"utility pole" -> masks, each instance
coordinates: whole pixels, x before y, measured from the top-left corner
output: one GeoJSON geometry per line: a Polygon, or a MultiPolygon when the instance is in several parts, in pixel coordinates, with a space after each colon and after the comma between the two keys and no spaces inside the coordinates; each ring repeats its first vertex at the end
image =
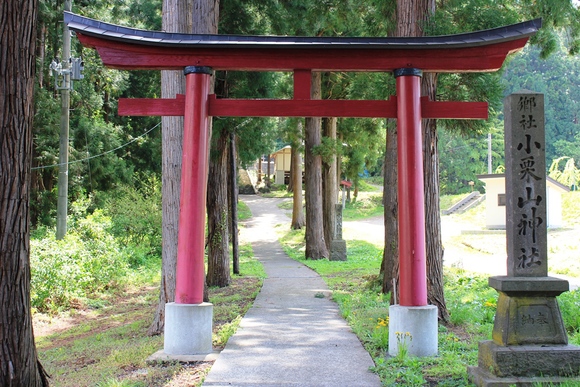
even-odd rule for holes
{"type": "MultiPolygon", "coordinates": [[[[61,90],[61,113],[59,157],[58,191],[57,214],[57,221],[56,240],[63,239],[67,231],[68,192],[68,163],[69,123],[70,99],[70,82],[69,61],[71,57],[71,38],[69,29],[67,25],[63,22],[63,34],[62,65],[64,80],[64,86],[61,90]]],[[[64,10],[70,12],[72,9],[72,0],[65,0],[64,5],[64,10]]]]}

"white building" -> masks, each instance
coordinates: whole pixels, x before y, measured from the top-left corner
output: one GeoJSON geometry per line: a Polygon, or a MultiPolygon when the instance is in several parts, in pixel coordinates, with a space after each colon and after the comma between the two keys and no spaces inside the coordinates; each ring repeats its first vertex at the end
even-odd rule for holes
{"type": "Polygon", "coordinates": [[[289,176],[290,172],[291,162],[291,146],[289,145],[282,148],[271,154],[274,158],[275,183],[280,185],[285,184],[285,177],[289,176]]]}
{"type": "MultiPolygon", "coordinates": [[[[505,174],[487,174],[477,176],[486,186],[486,227],[489,229],[506,229],[506,221],[505,174]]],[[[547,224],[549,228],[558,228],[563,226],[562,219],[562,194],[569,191],[569,188],[547,176],[546,192],[547,190],[547,216],[548,220],[547,224]]]]}

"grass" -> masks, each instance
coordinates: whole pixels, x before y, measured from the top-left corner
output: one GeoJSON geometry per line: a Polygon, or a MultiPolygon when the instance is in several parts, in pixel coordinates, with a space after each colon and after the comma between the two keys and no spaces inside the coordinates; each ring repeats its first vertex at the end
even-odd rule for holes
{"type": "MultiPolygon", "coordinates": [[[[99,309],[73,310],[59,316],[35,315],[35,332],[40,331],[35,337],[40,360],[51,377],[51,386],[107,386],[139,387],[156,386],[199,386],[211,366],[209,362],[197,364],[159,363],[148,364],[145,359],[163,347],[163,337],[146,335],[158,301],[159,275],[140,278],[141,286],[137,288],[128,288],[125,293],[116,295],[99,309]],[[43,335],[42,330],[51,330],[51,334],[43,335]]],[[[208,290],[210,300],[214,305],[214,320],[213,343],[216,348],[223,347],[234,332],[241,318],[249,308],[258,293],[265,275],[262,265],[253,258],[253,252],[250,245],[242,245],[240,249],[240,275],[232,275],[232,284],[225,288],[212,288],[208,290]]],[[[159,266],[155,272],[159,274],[159,266]]]]}
{"type": "Polygon", "coordinates": [[[562,206],[565,210],[563,213],[563,222],[569,226],[573,226],[580,225],[580,191],[572,191],[562,195],[562,206]]]}
{"type": "MultiPolygon", "coordinates": [[[[498,293],[487,285],[487,276],[466,272],[456,269],[445,269],[445,293],[452,324],[439,326],[439,353],[438,357],[422,358],[399,356],[390,358],[385,356],[388,349],[388,319],[389,295],[381,294],[378,276],[383,250],[367,242],[354,240],[348,241],[348,262],[333,262],[326,260],[304,260],[304,231],[290,231],[281,238],[281,242],[290,256],[317,271],[324,279],[333,293],[333,298],[338,304],[342,314],[373,358],[376,365],[374,369],[381,378],[384,386],[423,386],[428,385],[451,386],[468,386],[466,366],[477,364],[478,341],[490,340],[498,293]]],[[[571,344],[580,341],[580,319],[577,312],[580,296],[580,292],[569,292],[559,298],[571,344]]]]}
{"type": "MultiPolygon", "coordinates": [[[[390,386],[470,386],[467,377],[467,365],[477,365],[478,341],[491,339],[498,293],[487,285],[487,276],[446,267],[444,275],[446,302],[450,312],[451,324],[439,326],[439,356],[432,358],[416,358],[407,356],[385,357],[388,347],[388,318],[389,296],[381,294],[378,275],[382,256],[382,248],[360,240],[348,240],[348,262],[331,262],[327,260],[304,260],[304,231],[291,231],[281,236],[281,242],[290,256],[317,271],[324,279],[333,293],[333,298],[338,304],[342,314],[373,358],[376,365],[374,371],[380,375],[383,385],[390,386]]],[[[578,312],[580,301],[580,291],[566,292],[558,298],[570,344],[576,345],[580,344],[580,318],[578,312]]],[[[493,235],[462,235],[451,242],[462,246],[468,251],[477,251],[482,254],[491,254],[498,248],[505,250],[505,234],[493,235]]],[[[455,221],[473,226],[483,226],[483,206],[479,206],[460,215],[451,215],[455,221]]],[[[578,252],[579,238],[568,238],[564,241],[553,240],[550,254],[560,258],[566,251],[578,252]]],[[[575,214],[580,208],[580,195],[571,192],[564,200],[567,214],[575,214]]],[[[372,198],[363,213],[353,210],[355,219],[368,217],[373,211],[372,198]]],[[[465,195],[459,195],[452,197],[442,197],[441,208],[447,208],[465,195]]],[[[568,274],[580,276],[580,267],[568,262],[568,274]]],[[[580,382],[569,382],[562,386],[580,386],[580,382]]],[[[552,237],[558,237],[555,231],[552,237]]]]}
{"type": "Polygon", "coordinates": [[[249,219],[253,216],[249,208],[244,202],[240,200],[237,207],[238,209],[238,221],[244,221],[249,219]]]}
{"type": "Polygon", "coordinates": [[[283,198],[292,197],[293,193],[288,191],[286,185],[281,185],[271,184],[270,188],[268,188],[262,187],[262,188],[258,190],[260,191],[262,196],[264,197],[273,198],[283,198]]]}
{"type": "MultiPolygon", "coordinates": [[[[497,294],[487,286],[487,277],[446,267],[445,280],[445,296],[451,315],[451,324],[439,326],[439,356],[432,358],[416,358],[407,356],[387,357],[389,295],[381,295],[378,275],[382,254],[381,248],[365,241],[348,240],[348,262],[304,261],[304,231],[292,231],[284,234],[281,240],[288,254],[319,272],[327,283],[343,315],[375,361],[374,371],[380,375],[384,386],[468,386],[466,366],[477,364],[477,342],[490,338],[497,294]]],[[[81,310],[74,309],[58,316],[35,314],[35,331],[40,360],[51,376],[52,386],[140,387],[145,386],[200,386],[212,363],[179,364],[175,363],[147,364],[145,359],[163,346],[162,337],[145,335],[158,300],[159,268],[154,267],[151,272],[139,272],[125,291],[94,301],[81,310]],[[44,328],[53,333],[43,335],[44,328]]],[[[224,289],[209,288],[210,301],[214,304],[214,346],[221,348],[235,331],[239,322],[258,292],[265,275],[260,263],[253,259],[251,246],[245,244],[241,249],[241,276],[233,276],[232,285],[224,289]]],[[[580,292],[566,292],[558,298],[571,344],[580,345],[580,318],[578,312],[580,292]]],[[[382,213],[382,207],[374,197],[377,193],[360,194],[358,202],[352,205],[352,218],[358,219],[382,213]]],[[[467,236],[455,241],[469,251],[490,249],[496,236],[487,236],[480,240],[467,236]]],[[[580,197],[578,191],[564,196],[564,207],[572,203],[573,208],[566,207],[565,221],[569,221],[570,216],[580,219],[580,197]]],[[[560,249],[555,246],[551,254],[561,254],[568,249],[577,262],[578,241],[576,236],[560,249]]],[[[473,223],[482,217],[480,206],[456,217],[459,222],[473,223]]],[[[251,216],[244,204],[240,204],[240,218],[251,216]]],[[[580,275],[580,268],[569,264],[570,275],[580,275]]],[[[442,209],[446,200],[451,203],[457,198],[442,198],[442,209]]],[[[580,383],[563,384],[578,387],[580,383]]]]}
{"type": "Polygon", "coordinates": [[[372,192],[359,192],[356,201],[347,202],[343,211],[343,220],[358,220],[383,215],[384,211],[384,208],[382,204],[382,192],[370,191],[372,192]]]}

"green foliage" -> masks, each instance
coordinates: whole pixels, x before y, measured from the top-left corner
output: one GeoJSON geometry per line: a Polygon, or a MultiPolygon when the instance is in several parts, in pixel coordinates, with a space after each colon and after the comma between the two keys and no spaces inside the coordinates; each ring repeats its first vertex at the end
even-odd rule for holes
{"type": "Polygon", "coordinates": [[[578,305],[580,305],[580,290],[574,290],[576,291],[566,292],[559,296],[558,299],[564,322],[565,327],[569,335],[576,336],[576,339],[580,339],[580,316],[578,313],[578,305]]]}
{"type": "Polygon", "coordinates": [[[39,311],[56,311],[84,303],[91,304],[96,296],[147,272],[158,263],[161,255],[161,204],[160,181],[153,175],[137,181],[136,187],[127,185],[106,194],[100,194],[97,198],[81,196],[70,205],[70,211],[67,234],[63,240],[55,240],[54,228],[42,227],[34,231],[31,238],[32,304],[39,311]],[[95,208],[100,203],[105,209],[95,208]]]}
{"type": "Polygon", "coordinates": [[[570,56],[566,53],[565,36],[558,36],[556,49],[552,55],[546,59],[542,59],[540,49],[532,46],[525,48],[522,53],[514,57],[506,68],[503,78],[506,95],[525,89],[544,94],[546,139],[546,160],[552,160],[565,156],[580,160],[580,91],[577,86],[580,82],[580,58],[576,56],[570,56]]]}
{"type": "Polygon", "coordinates": [[[64,239],[56,241],[53,229],[46,229],[41,238],[31,238],[31,302],[33,307],[40,311],[52,311],[68,308],[86,298],[116,285],[123,277],[127,269],[127,258],[123,251],[122,246],[108,231],[111,225],[111,219],[104,215],[102,211],[98,210],[92,214],[76,220],[64,239]]]}
{"type": "Polygon", "coordinates": [[[497,301],[497,292],[487,284],[487,277],[476,275],[472,275],[461,271],[449,270],[445,277],[446,301],[449,309],[451,321],[454,325],[460,325],[468,323],[488,327],[492,325],[497,301]]]}
{"type": "Polygon", "coordinates": [[[132,267],[137,267],[145,263],[149,258],[161,256],[162,241],[161,228],[162,217],[161,202],[161,181],[153,174],[150,178],[137,179],[136,187],[125,185],[120,187],[104,198],[106,212],[112,219],[110,230],[113,235],[126,246],[133,249],[129,262],[132,267]]]}
{"type": "MultiPolygon", "coordinates": [[[[483,193],[485,186],[476,176],[487,173],[488,165],[488,134],[472,135],[467,135],[442,129],[439,133],[438,147],[440,158],[440,191],[442,195],[466,193],[471,192],[470,180],[475,183],[474,189],[483,193]]],[[[490,128],[492,136],[492,169],[496,168],[503,162],[504,150],[503,132],[498,125],[490,128]]]]}
{"type": "MultiPolygon", "coordinates": [[[[84,64],[84,80],[74,81],[74,89],[71,93],[69,157],[69,198],[74,201],[83,193],[109,189],[129,182],[134,171],[160,173],[160,131],[152,132],[149,137],[152,141],[143,140],[117,149],[155,125],[157,118],[121,118],[117,116],[116,102],[118,97],[148,97],[159,96],[159,71],[126,72],[104,68],[95,50],[82,48],[78,40],[73,37],[71,47],[72,57],[82,57],[84,64]]],[[[62,32],[62,12],[63,2],[59,0],[39,0],[39,34],[38,79],[35,102],[33,181],[31,193],[31,219],[34,225],[53,225],[56,202],[56,183],[58,172],[60,118],[60,92],[55,89],[54,78],[49,76],[49,65],[53,58],[62,61],[62,32]]],[[[111,1],[73,2],[73,11],[102,20],[133,27],[159,30],[161,26],[161,0],[111,1]]]]}
{"type": "Polygon", "coordinates": [[[550,177],[556,180],[564,185],[572,188],[577,189],[576,185],[580,180],[580,169],[576,167],[575,163],[573,158],[568,157],[564,156],[554,160],[553,161],[549,169],[548,174],[550,177]],[[566,160],[567,160],[562,170],[560,166],[560,162],[566,160]]]}

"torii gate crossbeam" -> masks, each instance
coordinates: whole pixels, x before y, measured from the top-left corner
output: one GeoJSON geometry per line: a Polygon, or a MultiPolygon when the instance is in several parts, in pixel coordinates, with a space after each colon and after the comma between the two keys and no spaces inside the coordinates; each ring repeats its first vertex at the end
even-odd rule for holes
{"type": "MultiPolygon", "coordinates": [[[[437,354],[437,315],[427,302],[423,168],[421,126],[421,118],[487,119],[487,104],[475,102],[449,102],[431,101],[420,96],[420,78],[423,72],[486,72],[499,70],[508,54],[522,49],[528,40],[541,26],[541,19],[495,29],[458,35],[415,38],[353,38],[202,35],[179,34],[137,30],[108,24],[65,12],[65,21],[84,46],[96,48],[105,66],[121,69],[185,69],[186,94],[172,99],[120,99],[119,115],[160,115],[185,116],[178,249],[176,304],[200,306],[203,300],[205,202],[209,139],[208,117],[214,116],[372,117],[397,118],[398,132],[400,306],[404,309],[391,309],[389,352],[398,345],[391,331],[413,331],[413,341],[408,353],[420,356],[437,354]],[[386,101],[314,100],[310,98],[310,80],[312,71],[371,71],[394,72],[398,94],[386,101]],[[220,99],[208,94],[211,70],[278,71],[294,71],[294,98],[287,100],[248,100],[220,99]]],[[[167,346],[168,326],[166,320],[166,352],[167,346]]]]}

